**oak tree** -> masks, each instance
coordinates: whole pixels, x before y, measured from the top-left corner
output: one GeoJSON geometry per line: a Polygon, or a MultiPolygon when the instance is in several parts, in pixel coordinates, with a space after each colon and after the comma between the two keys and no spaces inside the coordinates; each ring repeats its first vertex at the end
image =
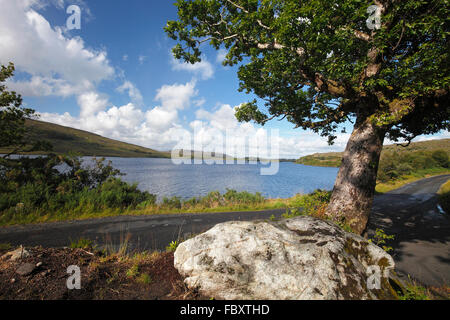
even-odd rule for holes
{"type": "Polygon", "coordinates": [[[224,65],[239,65],[240,90],[257,95],[264,104],[259,106],[256,100],[242,105],[236,112],[237,120],[264,123],[275,118],[285,118],[299,128],[310,129],[328,138],[330,143],[334,141],[337,132],[348,120],[355,124],[347,145],[327,212],[329,216],[344,221],[360,234],[365,230],[372,204],[381,150],[386,137],[394,141],[410,141],[418,135],[435,133],[450,127],[449,92],[449,2],[445,0],[426,1],[420,0],[379,0],[373,1],[349,0],[177,0],[178,20],[166,23],[165,32],[178,43],[173,49],[174,57],[192,63],[201,62],[202,44],[208,44],[217,49],[227,49],[224,65]]]}

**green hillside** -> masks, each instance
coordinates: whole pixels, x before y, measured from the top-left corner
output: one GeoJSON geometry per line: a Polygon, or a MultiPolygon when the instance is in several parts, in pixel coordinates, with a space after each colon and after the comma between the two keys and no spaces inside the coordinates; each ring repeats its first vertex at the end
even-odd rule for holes
{"type": "MultiPolygon", "coordinates": [[[[25,125],[29,129],[31,140],[41,140],[50,142],[53,146],[53,153],[62,154],[70,152],[76,152],[83,156],[125,157],[147,158],[169,158],[170,154],[166,152],[162,152],[106,138],[89,132],[40,121],[32,120],[27,120],[25,125]]],[[[0,153],[7,153],[11,150],[5,149],[0,149],[0,153]]]]}
{"type": "MultiPolygon", "coordinates": [[[[384,146],[381,157],[382,159],[394,153],[402,156],[405,155],[419,152],[424,153],[431,153],[437,150],[446,150],[450,155],[450,139],[443,139],[439,140],[432,140],[412,143],[407,147],[403,147],[399,145],[388,145],[384,146]]],[[[332,152],[330,153],[318,153],[299,158],[295,163],[314,166],[336,167],[340,167],[343,152],[332,152]]]]}

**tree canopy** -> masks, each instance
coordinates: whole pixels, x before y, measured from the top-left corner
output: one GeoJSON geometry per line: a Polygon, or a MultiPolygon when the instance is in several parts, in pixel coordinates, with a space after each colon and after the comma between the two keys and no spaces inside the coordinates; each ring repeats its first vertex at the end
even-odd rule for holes
{"type": "Polygon", "coordinates": [[[257,100],[244,104],[237,110],[236,116],[241,121],[253,120],[262,124],[273,118],[285,118],[299,127],[312,130],[326,137],[332,142],[340,124],[358,117],[370,117],[375,124],[385,130],[389,138],[396,141],[403,139],[410,140],[421,134],[429,134],[450,128],[449,89],[449,2],[445,0],[426,1],[416,0],[386,0],[372,1],[350,0],[312,0],[308,1],[290,0],[177,0],[178,21],[168,21],[165,32],[178,43],[173,50],[175,57],[193,63],[201,60],[202,44],[208,43],[216,49],[223,48],[227,50],[225,65],[239,65],[240,90],[255,94],[265,101],[265,106],[257,106],[257,100]],[[368,25],[373,11],[367,10],[374,5],[381,16],[381,24],[378,28],[368,25]]]}
{"type": "Polygon", "coordinates": [[[51,150],[51,146],[49,143],[42,141],[31,141],[24,124],[26,119],[37,117],[34,110],[30,108],[24,108],[22,105],[22,96],[13,91],[8,91],[4,82],[14,75],[15,68],[13,63],[11,63],[7,66],[1,65],[0,74],[0,148],[6,147],[10,149],[10,153],[4,156],[5,157],[20,152],[43,151],[47,151],[51,150]]]}

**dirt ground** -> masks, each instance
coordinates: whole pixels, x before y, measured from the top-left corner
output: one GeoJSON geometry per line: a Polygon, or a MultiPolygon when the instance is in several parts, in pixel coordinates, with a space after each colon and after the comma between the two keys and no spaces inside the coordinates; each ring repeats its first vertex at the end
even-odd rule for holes
{"type": "MultiPolygon", "coordinates": [[[[105,254],[101,251],[89,249],[75,249],[65,248],[57,249],[37,247],[25,248],[31,256],[13,261],[6,253],[13,249],[0,249],[0,300],[210,300],[210,298],[188,289],[183,282],[183,278],[174,267],[174,254],[166,252],[142,253],[124,255],[120,254],[105,254]],[[81,273],[81,289],[68,290],[67,281],[71,275],[67,273],[68,266],[79,266],[81,273]],[[21,272],[26,264],[29,268],[25,273],[21,272]]],[[[433,287],[427,287],[429,299],[446,300],[450,299],[450,289],[447,285],[439,288],[433,287]]]]}
{"type": "Polygon", "coordinates": [[[30,257],[11,262],[10,257],[5,257],[6,250],[0,250],[0,300],[141,300],[200,300],[207,299],[187,289],[181,276],[173,265],[173,253],[164,253],[142,254],[131,257],[123,257],[119,255],[104,256],[99,252],[94,253],[81,249],[45,249],[41,247],[25,248],[31,253],[30,257]],[[72,265],[77,265],[81,271],[81,290],[69,290],[66,283],[71,274],[67,274],[67,268],[72,265]],[[16,272],[25,264],[34,265],[34,269],[29,275],[21,275],[16,272]]]}

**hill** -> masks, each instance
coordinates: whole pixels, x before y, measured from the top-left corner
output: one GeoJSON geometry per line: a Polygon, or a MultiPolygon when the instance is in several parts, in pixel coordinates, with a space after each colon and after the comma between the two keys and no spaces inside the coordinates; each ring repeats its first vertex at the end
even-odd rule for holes
{"type": "MultiPolygon", "coordinates": [[[[146,158],[170,158],[169,152],[161,152],[151,149],[103,137],[99,135],[85,131],[46,122],[34,120],[27,120],[25,124],[29,130],[31,139],[49,141],[53,146],[53,153],[62,154],[70,152],[76,152],[83,156],[125,157],[146,158]]],[[[7,153],[11,150],[5,149],[0,149],[0,153],[7,153]]]]}
{"type": "MultiPolygon", "coordinates": [[[[427,141],[415,142],[411,143],[408,147],[404,147],[396,144],[392,145],[386,145],[383,149],[381,158],[383,159],[388,155],[394,153],[401,155],[409,154],[419,152],[431,153],[437,150],[446,150],[450,155],[450,139],[442,139],[440,140],[431,140],[427,141]]],[[[318,153],[299,158],[295,163],[314,166],[339,167],[341,163],[343,152],[333,152],[329,153],[318,153]]]]}

